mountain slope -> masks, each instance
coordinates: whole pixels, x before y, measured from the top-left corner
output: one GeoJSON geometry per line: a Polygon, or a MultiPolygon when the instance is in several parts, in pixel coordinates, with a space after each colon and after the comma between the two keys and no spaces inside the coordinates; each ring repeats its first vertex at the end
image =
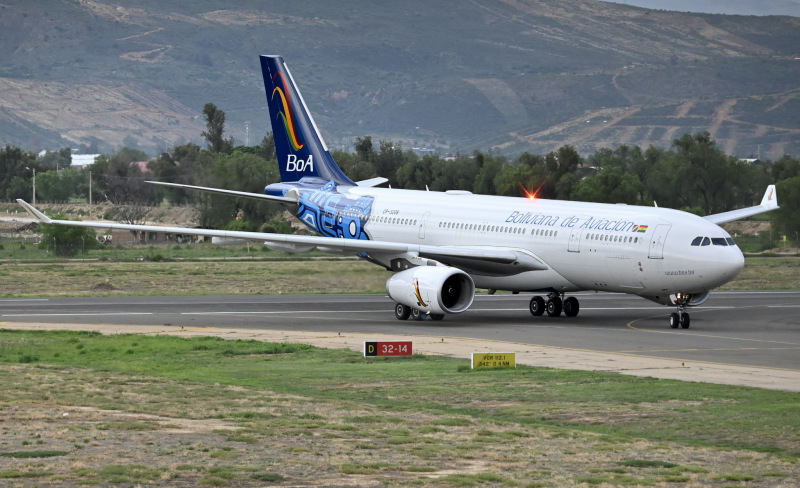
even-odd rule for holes
{"type": "Polygon", "coordinates": [[[200,138],[202,105],[210,100],[228,114],[228,131],[242,144],[246,120],[250,122],[250,144],[256,144],[269,126],[257,54],[283,54],[331,147],[349,147],[354,137],[365,135],[402,141],[406,147],[425,145],[466,152],[473,148],[544,152],[569,142],[584,152],[618,143],[667,145],[684,131],[709,130],[725,149],[744,157],[759,150],[765,158],[800,153],[798,108],[800,19],[791,17],[738,17],[665,12],[587,0],[478,0],[460,3],[457,10],[444,1],[411,0],[381,4],[359,0],[347,2],[262,2],[246,0],[232,4],[214,0],[193,3],[145,0],[102,3],[89,0],[42,0],[0,9],[0,142],[28,146],[35,131],[38,146],[89,143],[92,137],[117,146],[128,142],[155,149],[200,138]]]}

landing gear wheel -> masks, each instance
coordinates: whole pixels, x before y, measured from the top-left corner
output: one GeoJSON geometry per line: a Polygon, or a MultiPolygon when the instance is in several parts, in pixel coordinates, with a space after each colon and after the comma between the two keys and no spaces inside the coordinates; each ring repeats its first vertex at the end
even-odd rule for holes
{"type": "Polygon", "coordinates": [[[411,317],[413,320],[420,321],[424,320],[426,314],[423,312],[417,309],[411,309],[411,317]]]}
{"type": "Polygon", "coordinates": [[[436,321],[440,321],[444,319],[445,315],[446,314],[436,314],[432,313],[428,315],[432,318],[430,319],[436,321]]]}
{"type": "Polygon", "coordinates": [[[560,315],[563,307],[562,303],[563,303],[561,298],[556,296],[552,298],[546,303],[546,307],[547,315],[551,317],[556,317],[560,315]]]}
{"type": "Polygon", "coordinates": [[[669,323],[671,328],[675,329],[679,327],[680,321],[680,316],[676,313],[674,312],[670,314],[670,316],[669,323]]]}
{"type": "Polygon", "coordinates": [[[530,299],[529,307],[530,313],[534,316],[540,316],[544,314],[545,308],[545,303],[544,299],[540,296],[535,296],[530,299]]]}
{"type": "Polygon", "coordinates": [[[398,320],[407,320],[411,313],[411,308],[402,304],[398,303],[395,306],[395,315],[398,320]]]}
{"type": "Polygon", "coordinates": [[[569,297],[564,300],[563,305],[563,312],[566,317],[574,317],[578,315],[580,306],[577,298],[573,297],[569,297]]]}
{"type": "Polygon", "coordinates": [[[690,317],[688,313],[682,313],[680,319],[680,326],[684,329],[688,329],[690,326],[690,317]]]}

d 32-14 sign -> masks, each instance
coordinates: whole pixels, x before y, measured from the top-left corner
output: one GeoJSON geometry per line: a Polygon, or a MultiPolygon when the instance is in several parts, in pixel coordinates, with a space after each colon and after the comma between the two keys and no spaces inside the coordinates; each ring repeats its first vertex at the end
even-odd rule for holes
{"type": "Polygon", "coordinates": [[[364,341],[364,357],[379,356],[412,356],[412,341],[386,341],[368,342],[364,341]]]}

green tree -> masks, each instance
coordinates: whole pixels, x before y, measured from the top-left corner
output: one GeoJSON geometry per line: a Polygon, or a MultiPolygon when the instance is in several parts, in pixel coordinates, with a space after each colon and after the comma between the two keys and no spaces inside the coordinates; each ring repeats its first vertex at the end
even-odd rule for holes
{"type": "Polygon", "coordinates": [[[224,135],[225,127],[225,112],[217,108],[214,104],[209,102],[205,104],[203,111],[206,121],[206,130],[200,134],[209,142],[210,150],[214,153],[222,153],[229,154],[233,148],[233,137],[225,139],[224,135]]]}
{"type": "Polygon", "coordinates": [[[791,239],[800,245],[800,176],[795,176],[776,183],[776,187],[780,209],[771,214],[773,224],[775,225],[775,230],[781,235],[786,235],[788,239],[791,239]]]}
{"type": "Polygon", "coordinates": [[[268,132],[264,137],[261,142],[260,148],[259,155],[266,160],[276,160],[277,158],[274,138],[274,134],[272,132],[268,132]]]}
{"type": "Polygon", "coordinates": [[[731,190],[730,181],[725,176],[733,175],[730,161],[727,157],[711,138],[709,132],[701,132],[693,136],[686,134],[672,143],[676,150],[676,156],[680,166],[683,170],[681,176],[687,181],[691,194],[686,196],[690,202],[699,204],[707,214],[730,210],[729,199],[725,193],[731,190]]]}
{"type": "Polygon", "coordinates": [[[400,144],[396,144],[387,140],[381,140],[379,143],[379,153],[375,156],[374,165],[376,174],[389,180],[388,184],[396,187],[398,186],[397,173],[398,169],[409,160],[416,157],[412,152],[404,153],[400,144]]]}
{"type": "Polygon", "coordinates": [[[53,170],[42,172],[37,174],[37,197],[40,201],[59,202],[67,202],[76,192],[77,186],[81,176],[78,170],[72,169],[66,169],[59,171],[53,170]]]}
{"type": "Polygon", "coordinates": [[[774,182],[784,179],[788,179],[796,176],[800,176],[800,159],[793,158],[788,155],[784,155],[784,156],[770,165],[770,172],[774,182]]]}
{"type": "Polygon", "coordinates": [[[406,161],[404,165],[397,170],[396,174],[398,186],[405,189],[411,189],[424,190],[427,185],[430,185],[433,180],[433,175],[432,160],[430,155],[426,155],[425,157],[421,158],[414,157],[406,161]]]}
{"type": "Polygon", "coordinates": [[[30,179],[32,176],[32,169],[40,170],[36,164],[35,156],[31,153],[27,153],[16,147],[7,145],[3,148],[0,148],[0,197],[5,199],[22,198],[30,201],[32,196],[32,186],[30,179]],[[19,180],[20,179],[28,180],[28,190],[25,192],[22,191],[23,186],[19,180]]]}
{"type": "Polygon", "coordinates": [[[71,167],[71,148],[66,147],[54,152],[48,152],[38,160],[38,164],[42,169],[43,171],[52,169],[53,170],[62,170],[71,167]]]}
{"type": "MultiPolygon", "coordinates": [[[[96,238],[96,232],[91,228],[68,226],[52,224],[40,224],[42,236],[42,240],[40,244],[40,248],[51,249],[58,256],[68,257],[85,252],[98,246],[96,238]]],[[[51,217],[55,220],[69,220],[62,214],[58,214],[51,217]]]]}
{"type": "Polygon", "coordinates": [[[604,203],[621,203],[632,204],[636,202],[637,196],[641,183],[635,175],[624,171],[621,166],[610,165],[600,170],[595,174],[582,180],[575,188],[571,197],[576,200],[604,203]]]}
{"type": "MultiPolygon", "coordinates": [[[[210,160],[210,167],[205,168],[198,183],[203,186],[234,189],[251,193],[263,193],[267,184],[280,181],[280,175],[276,160],[267,160],[258,155],[259,150],[253,151],[248,148],[241,146],[234,149],[231,154],[216,154],[210,160]]],[[[195,196],[196,205],[200,214],[200,222],[202,227],[221,228],[226,226],[240,214],[242,219],[257,227],[282,211],[282,207],[277,204],[249,198],[237,198],[205,193],[200,193],[195,196]]]]}
{"type": "MultiPolygon", "coordinates": [[[[147,165],[148,169],[153,173],[153,179],[158,181],[178,183],[180,178],[181,169],[177,164],[169,153],[162,153],[157,159],[150,161],[147,165]]],[[[162,190],[167,200],[174,205],[179,205],[187,202],[189,198],[187,190],[180,188],[165,187],[162,190]]]]}
{"type": "Polygon", "coordinates": [[[477,173],[473,187],[473,193],[492,195],[498,194],[495,184],[495,180],[507,164],[505,158],[495,157],[478,151],[473,152],[477,173]]]}

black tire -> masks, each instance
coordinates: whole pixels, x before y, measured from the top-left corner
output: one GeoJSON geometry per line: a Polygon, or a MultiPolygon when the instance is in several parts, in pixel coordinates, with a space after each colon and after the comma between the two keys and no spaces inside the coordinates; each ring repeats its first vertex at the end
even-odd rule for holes
{"type": "Polygon", "coordinates": [[[685,313],[681,315],[680,326],[684,329],[688,329],[690,326],[690,318],[689,314],[685,313]]]}
{"type": "Polygon", "coordinates": [[[426,314],[418,309],[413,309],[412,307],[411,312],[411,317],[413,320],[420,321],[424,320],[426,314]]]}
{"type": "Polygon", "coordinates": [[[446,314],[436,314],[432,313],[428,315],[432,318],[430,319],[436,321],[440,321],[444,319],[445,315],[446,314]]]}
{"type": "Polygon", "coordinates": [[[670,315],[669,323],[671,328],[675,329],[679,327],[679,325],[680,319],[678,314],[674,312],[670,315]]]}
{"type": "Polygon", "coordinates": [[[402,304],[398,303],[395,306],[395,315],[398,320],[407,320],[411,313],[411,308],[402,304]]]}
{"type": "Polygon", "coordinates": [[[558,317],[562,313],[563,305],[562,301],[560,297],[554,297],[546,303],[546,309],[548,316],[553,317],[558,317]]]}
{"type": "Polygon", "coordinates": [[[545,304],[544,299],[540,296],[535,296],[530,299],[529,307],[530,313],[534,316],[540,316],[544,314],[545,308],[545,304]]]}
{"type": "Polygon", "coordinates": [[[574,297],[569,297],[564,300],[563,305],[563,312],[566,317],[574,317],[578,315],[580,307],[578,299],[574,297]]]}

